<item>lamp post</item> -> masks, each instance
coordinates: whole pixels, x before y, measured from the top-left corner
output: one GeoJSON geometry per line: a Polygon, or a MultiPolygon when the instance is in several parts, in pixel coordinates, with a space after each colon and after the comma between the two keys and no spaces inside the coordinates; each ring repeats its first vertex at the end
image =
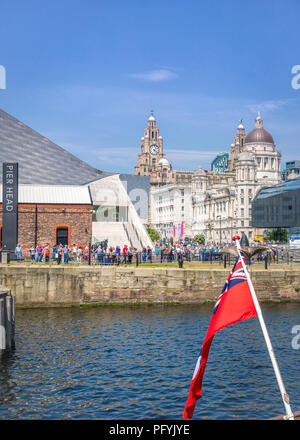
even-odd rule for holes
{"type": "Polygon", "coordinates": [[[215,218],[219,218],[220,220],[219,235],[219,244],[221,244],[221,215],[219,215],[215,218]]]}
{"type": "Polygon", "coordinates": [[[230,216],[229,215],[228,219],[230,222],[230,238],[232,238],[232,222],[233,218],[230,216]]]}

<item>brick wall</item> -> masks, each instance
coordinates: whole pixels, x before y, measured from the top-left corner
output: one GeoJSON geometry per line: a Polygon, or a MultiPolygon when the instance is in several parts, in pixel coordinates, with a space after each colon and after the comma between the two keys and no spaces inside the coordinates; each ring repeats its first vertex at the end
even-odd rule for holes
{"type": "MultiPolygon", "coordinates": [[[[35,234],[37,237],[37,244],[42,246],[48,244],[52,247],[56,241],[56,231],[57,227],[67,227],[69,230],[69,245],[75,244],[83,246],[89,243],[92,237],[92,205],[37,205],[37,223],[36,220],[36,205],[32,204],[18,204],[18,242],[23,245],[25,249],[30,247],[35,244],[35,234]]],[[[2,204],[0,204],[0,217],[2,226],[2,204]]]]}

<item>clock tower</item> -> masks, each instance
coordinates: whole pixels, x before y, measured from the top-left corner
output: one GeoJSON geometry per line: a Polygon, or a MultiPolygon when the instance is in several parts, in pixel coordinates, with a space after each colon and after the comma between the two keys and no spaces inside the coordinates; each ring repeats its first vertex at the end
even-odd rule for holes
{"type": "Polygon", "coordinates": [[[163,138],[159,134],[159,130],[156,124],[156,120],[153,114],[152,110],[150,116],[148,119],[146,128],[144,130],[144,135],[141,139],[141,151],[138,157],[138,163],[134,169],[135,175],[150,176],[157,172],[160,167],[161,159],[167,159],[163,151],[163,138]]]}

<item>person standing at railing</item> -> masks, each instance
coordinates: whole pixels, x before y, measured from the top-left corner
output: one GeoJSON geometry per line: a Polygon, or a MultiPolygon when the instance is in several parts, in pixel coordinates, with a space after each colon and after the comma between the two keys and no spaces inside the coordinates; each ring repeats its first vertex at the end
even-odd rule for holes
{"type": "Polygon", "coordinates": [[[84,256],[85,261],[88,261],[89,257],[89,248],[87,245],[84,250],[83,256],[84,256]]]}
{"type": "Polygon", "coordinates": [[[160,244],[157,244],[155,249],[155,253],[158,259],[158,256],[159,258],[161,247],[160,249],[160,244]]]}
{"type": "Polygon", "coordinates": [[[82,249],[79,247],[78,246],[77,253],[77,263],[79,263],[79,265],[82,261],[82,249]]]}
{"type": "Polygon", "coordinates": [[[146,248],[144,247],[142,251],[142,258],[143,262],[146,262],[147,252],[146,248]]]}
{"type": "Polygon", "coordinates": [[[103,264],[103,259],[104,253],[103,248],[99,245],[95,251],[95,254],[97,258],[97,264],[103,264]]]}
{"type": "Polygon", "coordinates": [[[73,244],[72,251],[72,259],[75,263],[76,262],[77,256],[77,248],[76,244],[73,244]]]}
{"type": "Polygon", "coordinates": [[[35,261],[35,247],[33,246],[32,245],[29,251],[31,260],[31,263],[34,263],[35,261]]]}
{"type": "Polygon", "coordinates": [[[22,245],[18,244],[17,245],[15,249],[15,253],[18,261],[22,260],[21,259],[21,255],[22,245]]]}
{"type": "Polygon", "coordinates": [[[163,263],[164,257],[164,247],[162,246],[160,250],[160,262],[163,263]]]}
{"type": "Polygon", "coordinates": [[[127,245],[124,245],[122,252],[123,254],[123,263],[126,264],[127,264],[127,245]]]}
{"type": "Polygon", "coordinates": [[[62,257],[62,249],[61,245],[58,245],[57,248],[56,257],[56,261],[58,265],[61,263],[62,257]]]}
{"type": "Polygon", "coordinates": [[[181,249],[180,248],[177,255],[177,259],[179,267],[180,268],[184,267],[183,266],[183,252],[185,252],[181,249]]]}
{"type": "Polygon", "coordinates": [[[121,249],[119,245],[116,247],[116,256],[115,260],[117,265],[121,264],[120,263],[120,255],[121,249]]]}
{"type": "Polygon", "coordinates": [[[152,262],[152,250],[148,245],[147,252],[147,254],[148,262],[149,260],[151,264],[152,262]]]}
{"type": "Polygon", "coordinates": [[[66,244],[63,248],[64,264],[68,264],[69,260],[69,250],[67,245],[66,244]]]}
{"type": "Polygon", "coordinates": [[[52,249],[52,259],[54,263],[56,260],[57,249],[57,245],[55,243],[52,249]]]}
{"type": "Polygon", "coordinates": [[[132,247],[129,247],[127,251],[128,264],[131,264],[132,263],[133,249],[132,247]]]}
{"type": "Polygon", "coordinates": [[[44,259],[45,263],[49,263],[50,257],[50,252],[49,245],[47,244],[44,249],[44,259]]]}
{"type": "Polygon", "coordinates": [[[43,253],[43,249],[39,244],[36,249],[36,262],[42,262],[43,253]]]}

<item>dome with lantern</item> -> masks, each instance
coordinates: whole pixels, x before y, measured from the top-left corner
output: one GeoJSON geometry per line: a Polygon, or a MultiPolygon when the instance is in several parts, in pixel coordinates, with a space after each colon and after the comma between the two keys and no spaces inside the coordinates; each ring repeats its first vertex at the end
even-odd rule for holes
{"type": "Polygon", "coordinates": [[[246,138],[245,139],[245,145],[249,144],[258,143],[265,143],[274,145],[274,141],[272,136],[268,131],[263,128],[263,120],[260,114],[260,112],[258,112],[258,114],[255,120],[255,128],[247,134],[246,138]]]}

